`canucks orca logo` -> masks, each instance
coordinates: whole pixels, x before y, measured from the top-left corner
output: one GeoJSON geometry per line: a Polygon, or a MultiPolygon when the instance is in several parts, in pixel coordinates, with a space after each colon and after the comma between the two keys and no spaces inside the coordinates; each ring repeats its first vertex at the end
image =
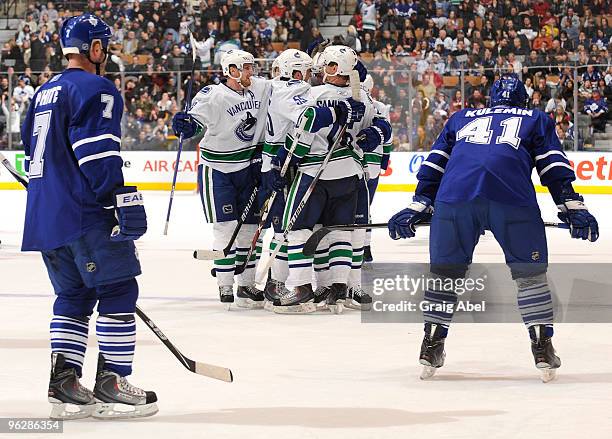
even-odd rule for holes
{"type": "Polygon", "coordinates": [[[251,132],[254,128],[257,122],[257,120],[250,112],[246,112],[246,118],[242,120],[238,126],[235,130],[235,134],[238,138],[240,140],[244,142],[249,142],[253,140],[254,136],[254,132],[251,132]]]}

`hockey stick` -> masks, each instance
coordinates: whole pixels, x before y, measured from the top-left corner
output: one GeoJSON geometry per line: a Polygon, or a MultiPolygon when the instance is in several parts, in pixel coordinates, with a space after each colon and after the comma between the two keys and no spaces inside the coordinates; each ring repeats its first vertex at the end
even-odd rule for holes
{"type": "Polygon", "coordinates": [[[28,180],[27,178],[22,176],[12,165],[6,157],[0,152],[0,160],[5,167],[13,177],[27,189],[28,185],[28,180]]]}
{"type": "MultiPolygon", "coordinates": [[[[180,158],[183,146],[183,142],[184,138],[182,133],[180,133],[177,154],[177,158],[175,162],[171,191],[164,230],[164,235],[167,235],[174,196],[179,165],[180,163],[180,158]]],[[[192,56],[192,63],[191,74],[188,86],[184,109],[185,113],[189,110],[191,103],[191,97],[194,78],[196,61],[195,40],[190,30],[189,34],[192,56]]]]}
{"type": "MultiPolygon", "coordinates": [[[[305,243],[303,249],[303,254],[309,257],[314,255],[318,246],[324,237],[335,230],[347,230],[364,229],[387,228],[389,223],[371,223],[369,224],[358,224],[336,225],[323,227],[314,232],[305,243]]],[[[555,228],[568,229],[569,227],[566,223],[544,222],[545,227],[550,228],[555,228]]],[[[428,222],[415,224],[416,228],[432,225],[428,222]]]]}
{"type": "Polygon", "coordinates": [[[192,360],[183,355],[168,339],[165,335],[149,317],[137,306],[136,307],[135,312],[163,343],[187,369],[194,373],[211,378],[227,382],[233,382],[233,375],[230,369],[206,363],[203,363],[192,360]]]}
{"type": "Polygon", "coordinates": [[[225,257],[230,253],[234,243],[241,228],[247,218],[252,207],[256,199],[259,188],[259,184],[257,183],[254,188],[245,207],[228,243],[223,250],[195,250],[193,253],[193,258],[201,260],[210,260],[219,259],[225,257]]]}
{"type": "MultiPolygon", "coordinates": [[[[273,191],[271,195],[266,199],[260,211],[260,220],[256,231],[252,239],[250,247],[245,260],[241,265],[235,268],[234,274],[238,275],[244,272],[252,255],[256,248],[258,240],[265,226],[268,217],[275,200],[278,193],[277,191],[273,191]]],[[[284,177],[288,171],[292,156],[300,141],[302,131],[298,131],[295,135],[294,139],[280,170],[280,176],[284,177]]]]}
{"type": "MultiPolygon", "coordinates": [[[[327,166],[332,156],[342,141],[348,125],[344,125],[340,130],[337,137],[326,156],[324,160],[318,169],[291,217],[288,222],[283,233],[282,241],[278,242],[276,247],[268,259],[265,266],[256,278],[258,283],[263,283],[272,264],[279,252],[283,243],[287,241],[288,234],[293,228],[306,204],[314,190],[317,183],[327,166]]],[[[357,71],[352,71],[350,75],[350,86],[353,99],[360,100],[361,92],[360,83],[357,71]]]]}

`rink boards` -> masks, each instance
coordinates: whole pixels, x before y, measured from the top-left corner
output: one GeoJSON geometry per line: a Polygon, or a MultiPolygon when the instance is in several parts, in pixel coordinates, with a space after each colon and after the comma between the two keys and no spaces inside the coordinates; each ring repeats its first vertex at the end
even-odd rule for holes
{"type": "MultiPolygon", "coordinates": [[[[127,151],[121,153],[124,163],[124,175],[127,183],[136,185],[142,190],[169,190],[176,161],[176,152],[156,151],[127,151]]],[[[573,184],[578,192],[588,194],[612,194],[612,153],[604,152],[568,152],[567,155],[577,175],[577,181],[573,184]]],[[[417,182],[416,175],[420,166],[427,156],[427,152],[392,152],[389,167],[381,176],[378,191],[393,191],[410,192],[414,190],[417,182]]],[[[197,155],[195,151],[186,151],[182,153],[177,182],[177,190],[192,190],[196,189],[197,173],[197,155]]],[[[17,170],[23,173],[25,154],[21,151],[2,151],[17,170]]],[[[21,189],[21,187],[4,168],[0,168],[0,189],[21,189]]],[[[546,192],[545,188],[540,185],[538,175],[534,172],[532,176],[537,192],[546,192]]]]}

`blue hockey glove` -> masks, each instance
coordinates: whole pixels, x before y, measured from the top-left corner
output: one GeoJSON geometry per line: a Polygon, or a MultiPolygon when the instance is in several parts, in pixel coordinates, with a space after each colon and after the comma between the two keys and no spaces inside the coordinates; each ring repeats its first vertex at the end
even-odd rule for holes
{"type": "Polygon", "coordinates": [[[135,186],[127,186],[117,189],[114,194],[115,202],[115,214],[119,224],[113,228],[110,240],[115,241],[136,240],[146,233],[147,229],[147,220],[146,213],[144,208],[142,195],[135,186]]]}
{"type": "Polygon", "coordinates": [[[359,78],[361,83],[363,83],[366,79],[368,72],[366,66],[359,60],[358,59],[357,63],[354,68],[359,74],[359,78]]]}
{"type": "Polygon", "coordinates": [[[172,127],[176,135],[179,136],[182,134],[184,139],[187,139],[194,136],[198,131],[198,126],[193,117],[186,112],[177,112],[174,116],[172,120],[172,127]]]}
{"type": "Polygon", "coordinates": [[[371,126],[360,131],[357,135],[357,145],[365,152],[371,152],[375,150],[384,140],[384,136],[382,132],[377,126],[371,126]]]}
{"type": "Polygon", "coordinates": [[[267,185],[266,189],[269,191],[273,191],[282,192],[287,184],[287,179],[283,176],[281,176],[281,169],[283,165],[284,161],[281,161],[278,155],[273,157],[271,162],[272,166],[267,179],[267,185]]]}
{"type": "Polygon", "coordinates": [[[353,99],[354,98],[349,98],[345,101],[339,101],[334,107],[335,117],[335,121],[341,126],[352,123],[361,121],[364,116],[365,112],[365,105],[362,103],[353,99]]]}
{"type": "Polygon", "coordinates": [[[261,153],[258,153],[252,158],[250,163],[251,175],[254,181],[258,184],[261,182],[262,174],[261,170],[262,166],[262,160],[261,153]]]}
{"type": "Polygon", "coordinates": [[[590,214],[587,208],[583,202],[583,197],[577,194],[573,194],[571,199],[566,199],[563,204],[557,206],[560,211],[557,218],[569,225],[571,236],[572,238],[586,240],[593,242],[597,240],[599,235],[598,223],[594,216],[590,214]]]}
{"type": "Polygon", "coordinates": [[[420,223],[432,221],[433,209],[430,198],[418,195],[414,195],[412,203],[407,207],[396,214],[388,221],[388,228],[390,237],[395,240],[402,238],[404,239],[414,237],[416,231],[415,226],[420,223]]]}

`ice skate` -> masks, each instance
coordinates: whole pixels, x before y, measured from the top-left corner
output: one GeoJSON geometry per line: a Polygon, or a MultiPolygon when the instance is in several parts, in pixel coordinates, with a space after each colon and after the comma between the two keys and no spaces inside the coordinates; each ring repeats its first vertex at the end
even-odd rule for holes
{"type": "Polygon", "coordinates": [[[233,286],[219,286],[219,290],[220,300],[223,305],[224,305],[225,309],[229,311],[231,307],[231,304],[235,302],[234,301],[233,286]]]}
{"type": "Polygon", "coordinates": [[[330,290],[330,286],[320,286],[315,290],[314,295],[315,296],[314,303],[318,310],[323,310],[327,309],[327,305],[326,300],[329,294],[330,290]]]}
{"type": "Polygon", "coordinates": [[[54,420],[66,420],[86,418],[92,415],[96,407],[96,403],[93,392],[80,384],[78,375],[75,368],[65,366],[65,357],[61,353],[53,352],[51,358],[51,370],[48,394],[48,399],[52,406],[51,413],[49,417],[54,420]]]}
{"type": "Polygon", "coordinates": [[[372,304],[372,298],[369,294],[365,292],[361,286],[356,286],[348,289],[348,295],[346,299],[344,304],[347,308],[364,311],[368,311],[371,310],[372,304]]]}
{"type": "Polygon", "coordinates": [[[341,314],[343,311],[344,303],[347,297],[347,285],[340,283],[335,283],[330,286],[329,293],[326,298],[326,303],[329,310],[334,314],[341,314]]]}
{"type": "Polygon", "coordinates": [[[444,348],[445,338],[441,337],[441,326],[433,324],[428,324],[429,326],[423,339],[421,347],[419,363],[424,366],[419,379],[426,380],[434,376],[438,368],[444,366],[445,356],[444,348]]]}
{"type": "Polygon", "coordinates": [[[304,314],[311,313],[316,311],[316,306],[314,303],[314,295],[311,284],[299,286],[291,290],[284,288],[284,291],[278,299],[274,300],[273,305],[273,309],[275,313],[284,314],[304,314]]]}
{"type": "Polygon", "coordinates": [[[125,377],[120,376],[114,372],[105,369],[104,357],[99,353],[97,374],[94,390],[94,395],[98,404],[93,414],[94,418],[111,420],[143,417],[152,416],[158,412],[158,408],[156,404],[157,398],[155,393],[151,391],[145,391],[130,384],[125,377]]]}
{"type": "Polygon", "coordinates": [[[285,288],[284,282],[277,281],[271,278],[268,278],[263,294],[264,294],[264,309],[271,312],[273,311],[273,301],[280,298],[280,292],[284,290],[285,288]]]}
{"type": "Polygon", "coordinates": [[[535,365],[541,372],[541,378],[544,383],[550,382],[556,378],[556,371],[561,365],[560,358],[556,355],[555,350],[552,344],[552,337],[546,335],[547,328],[544,324],[530,327],[529,330],[531,341],[531,349],[534,357],[535,365]]]}
{"type": "Polygon", "coordinates": [[[247,286],[238,286],[236,294],[237,299],[236,304],[238,307],[250,309],[259,309],[264,307],[264,293],[253,285],[247,286]]]}

